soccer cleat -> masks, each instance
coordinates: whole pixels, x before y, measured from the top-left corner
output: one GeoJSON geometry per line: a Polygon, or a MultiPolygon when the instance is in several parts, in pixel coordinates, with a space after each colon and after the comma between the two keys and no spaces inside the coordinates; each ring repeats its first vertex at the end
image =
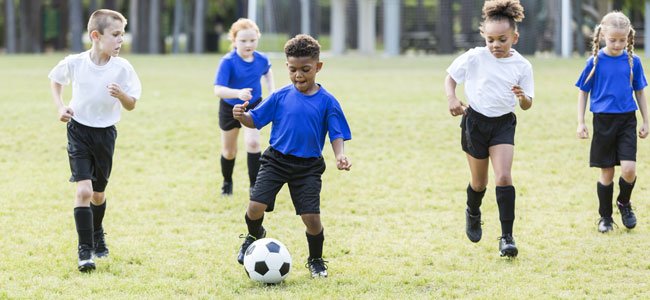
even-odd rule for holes
{"type": "Polygon", "coordinates": [[[104,236],[106,235],[103,230],[103,229],[99,230],[98,230],[93,233],[94,237],[94,253],[95,257],[99,258],[103,258],[108,256],[109,252],[109,250],[106,245],[104,236]]]}
{"type": "Polygon", "coordinates": [[[266,236],[266,232],[263,228],[262,231],[262,235],[258,238],[250,234],[244,235],[245,234],[240,235],[240,238],[245,238],[245,239],[241,246],[237,257],[237,261],[241,264],[243,265],[244,261],[245,252],[253,242],[266,236]]]}
{"type": "Polygon", "coordinates": [[[601,217],[598,222],[598,231],[602,233],[606,233],[613,230],[613,224],[615,224],[612,218],[610,217],[601,217]]]}
{"type": "Polygon", "coordinates": [[[328,269],[327,265],[328,261],[326,261],[321,258],[309,258],[305,266],[306,267],[310,270],[312,278],[324,277],[328,277],[327,269],[328,269]]]}
{"type": "Polygon", "coordinates": [[[78,270],[81,272],[89,272],[94,270],[96,266],[92,258],[93,256],[93,250],[91,246],[84,244],[78,245],[78,270]]]}
{"type": "Polygon", "coordinates": [[[629,202],[626,204],[622,204],[618,201],[617,204],[619,211],[621,215],[622,222],[623,224],[626,228],[631,229],[635,227],[637,222],[635,214],[634,214],[631,202],[629,202]]]}
{"type": "Polygon", "coordinates": [[[224,196],[232,196],[233,194],[233,182],[229,181],[224,181],[221,189],[222,189],[221,195],[224,196]]]}
{"type": "Polygon", "coordinates": [[[510,257],[516,257],[518,253],[518,248],[517,250],[516,244],[513,237],[512,238],[512,234],[505,234],[500,237],[499,238],[499,248],[500,254],[503,258],[503,256],[510,257]]]}
{"type": "Polygon", "coordinates": [[[465,210],[466,220],[466,234],[470,241],[476,243],[480,241],[482,237],[482,230],[481,226],[482,224],[480,211],[477,215],[471,215],[468,208],[465,210]]]}

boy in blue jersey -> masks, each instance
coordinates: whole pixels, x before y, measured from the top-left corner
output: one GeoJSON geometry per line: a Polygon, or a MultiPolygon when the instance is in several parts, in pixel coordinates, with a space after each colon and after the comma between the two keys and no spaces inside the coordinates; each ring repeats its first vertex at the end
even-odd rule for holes
{"type": "Polygon", "coordinates": [[[631,229],[636,226],[637,221],[630,202],[631,194],[636,181],[636,160],[637,144],[636,131],[637,121],[636,116],[637,104],[644,122],[638,132],[639,138],[646,138],[648,134],[648,123],[647,106],[644,89],[647,85],[640,59],[633,53],[635,33],[628,18],[620,12],[613,12],[606,15],[595,30],[593,42],[593,55],[588,59],[587,64],[576,84],[579,89],[578,104],[578,118],[577,137],[585,140],[589,135],[584,118],[587,99],[590,98],[590,109],[593,113],[593,136],[590,154],[590,166],[601,168],[601,174],[597,184],[600,219],[598,223],[598,229],[602,234],[613,230],[612,207],[615,166],[620,164],[621,174],[619,181],[619,194],[617,198],[617,206],[620,212],[622,221],[626,228],[631,229]],[[605,39],[605,48],[599,50],[601,37],[605,39]]]}
{"type": "Polygon", "coordinates": [[[320,202],[321,176],[325,170],[325,165],[322,155],[326,134],[329,135],[339,170],[350,170],[352,164],[344,152],[344,140],[351,140],[351,133],[345,117],[338,101],[319,84],[315,82],[317,72],[321,70],[323,63],[319,60],[320,46],[316,40],[308,35],[301,34],[289,40],[284,47],[291,84],[279,89],[253,110],[246,112],[247,102],[233,107],[233,116],[245,126],[260,129],[269,123],[273,123],[270,139],[270,146],[262,155],[260,169],[245,216],[248,232],[240,249],[237,260],[242,265],[246,250],[255,240],[265,237],[266,232],[262,224],[265,211],[273,211],[276,196],[284,184],[288,183],[296,214],[301,216],[303,222],[306,226],[306,233],[309,249],[307,264],[313,278],[327,277],[327,267],[322,257],[324,235],[320,217],[320,202]]]}

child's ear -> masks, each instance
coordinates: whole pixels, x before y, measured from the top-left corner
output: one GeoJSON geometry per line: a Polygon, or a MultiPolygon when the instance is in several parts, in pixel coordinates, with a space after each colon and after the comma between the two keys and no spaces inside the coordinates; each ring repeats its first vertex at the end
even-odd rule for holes
{"type": "Polygon", "coordinates": [[[91,41],[92,40],[98,40],[99,38],[100,33],[96,30],[93,30],[90,34],[91,41]]]}
{"type": "Polygon", "coordinates": [[[322,69],[323,65],[323,62],[321,61],[319,61],[316,66],[316,72],[318,72],[322,69]]]}
{"type": "Polygon", "coordinates": [[[519,34],[518,32],[514,32],[514,37],[513,44],[517,44],[519,38],[519,34]]]}

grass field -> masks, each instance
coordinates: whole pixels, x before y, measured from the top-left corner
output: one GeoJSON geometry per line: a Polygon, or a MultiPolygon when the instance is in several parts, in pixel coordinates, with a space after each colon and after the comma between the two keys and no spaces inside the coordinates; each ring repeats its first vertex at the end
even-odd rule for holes
{"type": "MultiPolygon", "coordinates": [[[[477,245],[468,241],[464,232],[465,189],[470,175],[459,141],[459,118],[449,117],[442,83],[451,55],[372,59],[359,57],[324,58],[325,65],[317,80],[340,100],[354,135],[345,147],[354,165],[351,172],[338,172],[329,144],[324,152],[328,168],[323,177],[322,214],[326,237],[324,254],[329,263],[330,278],[312,281],[303,265],[308,254],[303,224],[295,214],[286,188],[281,191],[275,211],[264,218],[268,235],[287,244],[295,262],[287,281],[274,287],[252,283],[235,259],[245,228],[244,217],[248,189],[244,147],[242,141],[235,169],[235,197],[220,198],[218,103],[211,90],[218,56],[126,56],[136,68],[143,84],[143,94],[135,111],[125,112],[119,125],[114,170],[107,190],[108,206],[105,224],[111,257],[98,261],[98,270],[88,275],[76,271],[76,235],[73,217],[74,184],[67,182],[69,175],[64,124],[59,122],[50,95],[47,74],[64,54],[40,56],[0,56],[0,180],[0,298],[82,298],[115,299],[240,298],[299,299],[492,298],[649,298],[650,200],[650,141],[640,140],[638,155],[638,181],[632,197],[640,224],[632,232],[620,227],[605,236],[595,230],[598,217],[595,185],[600,170],[588,168],[589,142],[575,139],[577,90],[573,85],[584,64],[584,59],[531,58],[536,77],[536,98],[530,111],[517,110],[518,120],[513,177],[517,192],[515,235],[520,251],[518,259],[508,260],[498,257],[499,224],[492,179],[483,203],[484,237],[477,245]]],[[[282,58],[273,59],[277,87],[289,82],[282,58]]],[[[268,144],[269,126],[262,131],[264,147],[268,144]]],[[[620,224],[620,216],[615,211],[614,220],[620,224]]]]}

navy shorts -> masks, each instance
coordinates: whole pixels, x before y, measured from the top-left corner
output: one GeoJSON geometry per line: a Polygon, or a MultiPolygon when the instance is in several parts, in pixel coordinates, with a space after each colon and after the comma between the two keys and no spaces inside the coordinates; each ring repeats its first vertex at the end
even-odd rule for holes
{"type": "Polygon", "coordinates": [[[616,114],[594,113],[593,122],[593,135],[590,153],[590,167],[609,168],[620,164],[620,160],[632,161],[636,161],[637,143],[637,138],[636,131],[637,121],[635,112],[628,112],[630,113],[616,114]]]}
{"type": "Polygon", "coordinates": [[[470,106],[463,116],[461,122],[461,142],[462,150],[477,159],[485,159],[489,157],[489,147],[501,144],[509,144],[514,145],[514,138],[517,121],[514,113],[510,113],[496,117],[487,117],[475,111],[470,106]]]}
{"type": "Polygon", "coordinates": [[[71,174],[70,182],[76,182],[91,179],[94,192],[104,192],[108,182],[112,167],[112,161],[117,133],[115,126],[100,128],[89,127],[81,124],[72,119],[67,124],[67,130],[68,144],[67,148],[69,159],[71,174]]]}
{"type": "Polygon", "coordinates": [[[251,201],[262,203],[267,205],[267,212],[273,211],[276,198],[276,196],[284,184],[288,183],[291,198],[297,215],[308,214],[320,214],[320,194],[322,183],[321,177],[326,168],[323,157],[311,158],[303,158],[290,155],[286,155],[270,147],[262,154],[260,161],[260,168],[254,188],[251,195],[251,201]]]}
{"type": "MultiPolygon", "coordinates": [[[[220,99],[219,116],[219,125],[222,130],[227,131],[231,130],[235,128],[241,128],[242,126],[240,122],[233,117],[233,110],[234,106],[229,104],[222,99],[220,99]]],[[[249,102],[246,111],[252,110],[261,103],[262,98],[260,98],[255,102],[249,102]]]]}

